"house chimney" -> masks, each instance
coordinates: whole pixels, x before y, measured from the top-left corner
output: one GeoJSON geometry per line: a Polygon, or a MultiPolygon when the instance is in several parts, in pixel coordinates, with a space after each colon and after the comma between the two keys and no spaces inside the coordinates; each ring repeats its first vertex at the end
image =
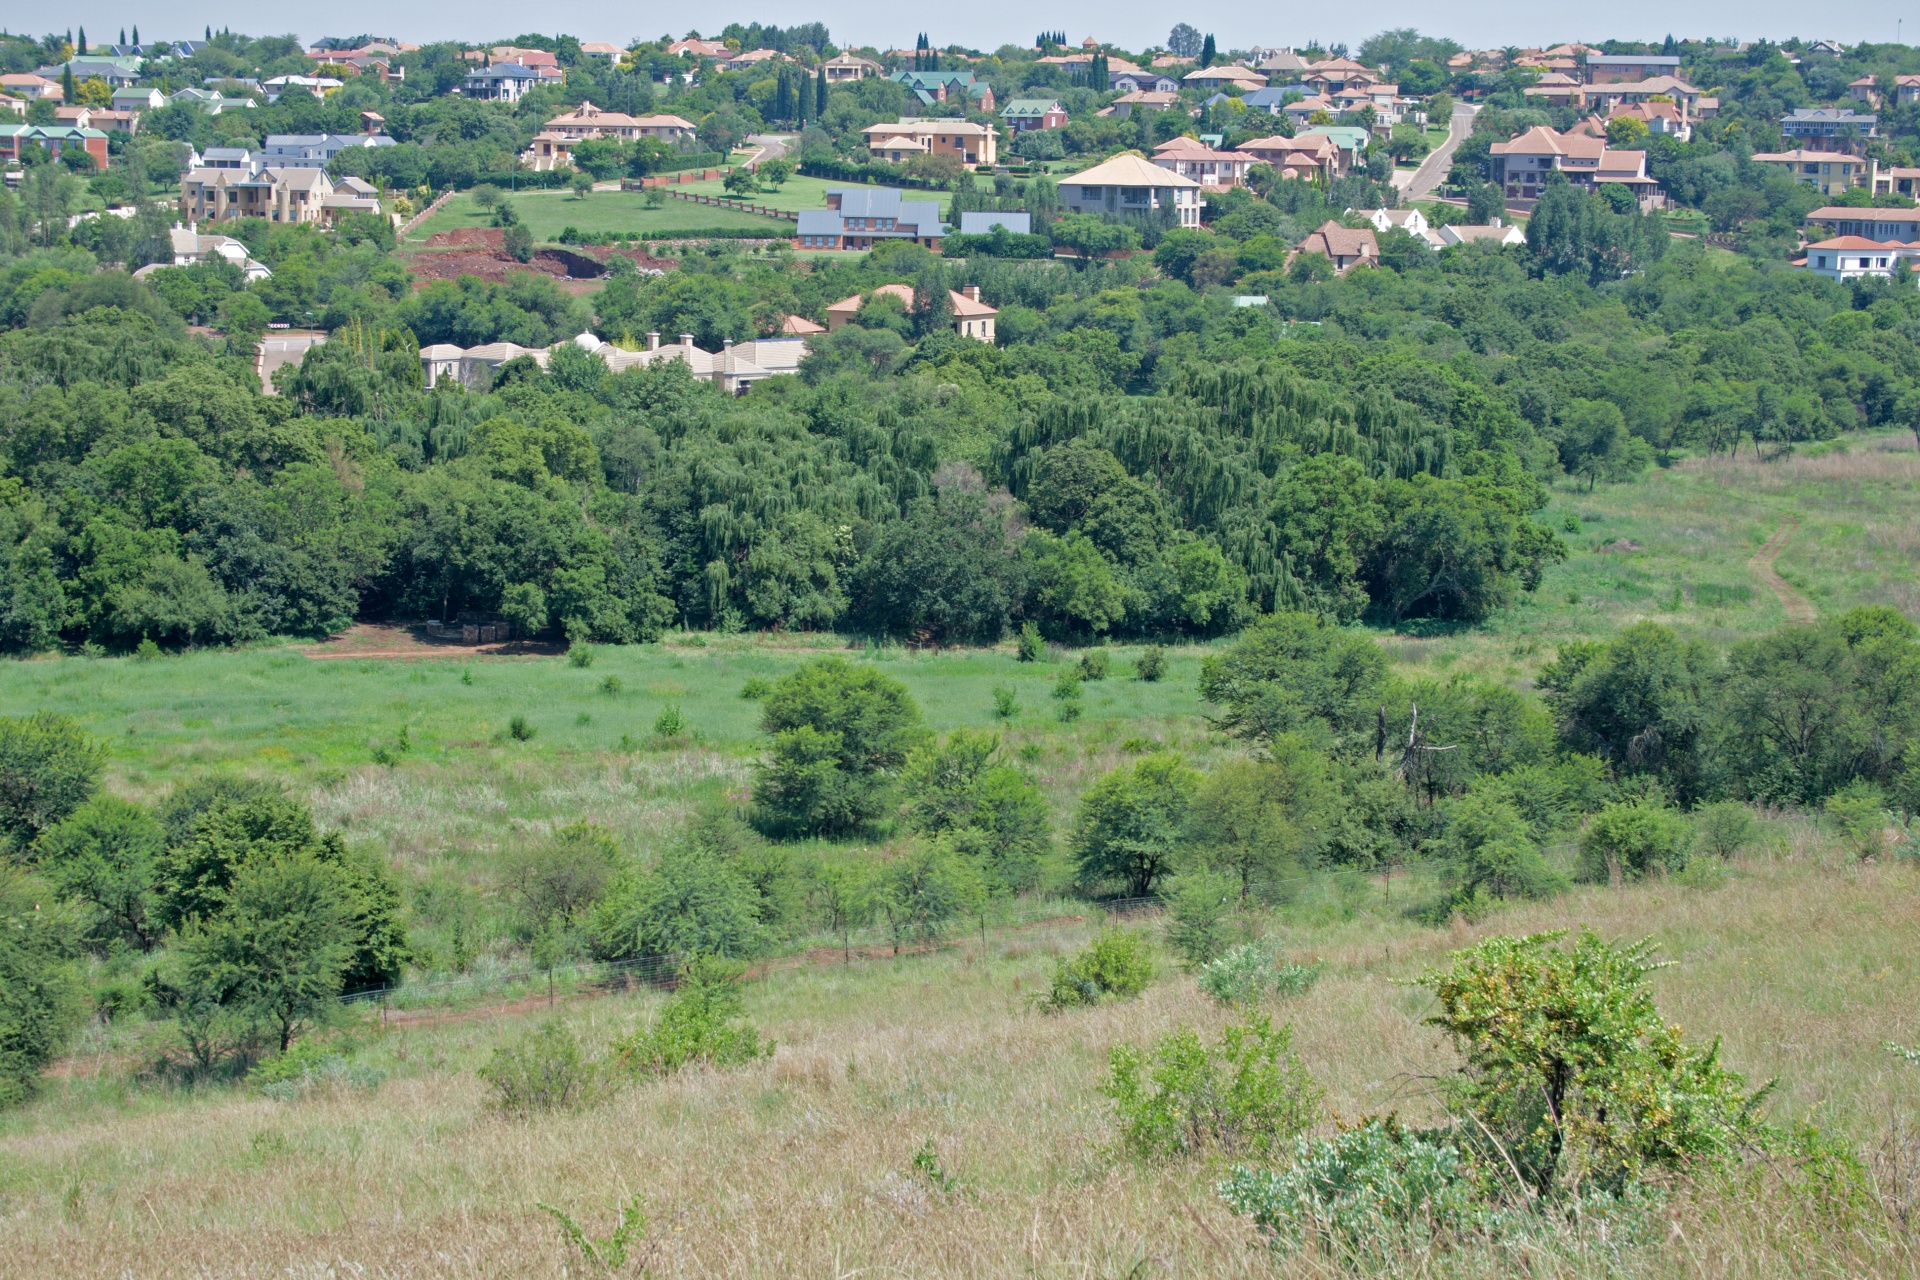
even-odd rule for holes
{"type": "Polygon", "coordinates": [[[684,348],[690,350],[693,348],[693,336],[689,333],[682,333],[679,338],[679,345],[684,348]]]}
{"type": "Polygon", "coordinates": [[[660,335],[658,331],[651,331],[646,334],[647,340],[647,351],[657,351],[660,346],[660,335]]]}
{"type": "Polygon", "coordinates": [[[1501,217],[1497,216],[1492,216],[1489,221],[1489,225],[1495,228],[1499,228],[1503,226],[1503,221],[1501,217]]]}
{"type": "Polygon", "coordinates": [[[735,344],[731,338],[725,338],[723,341],[723,352],[731,350],[735,344]]]}
{"type": "Polygon", "coordinates": [[[981,293],[980,287],[976,285],[964,286],[962,293],[970,300],[976,303],[981,301],[980,293],[981,293]]]}

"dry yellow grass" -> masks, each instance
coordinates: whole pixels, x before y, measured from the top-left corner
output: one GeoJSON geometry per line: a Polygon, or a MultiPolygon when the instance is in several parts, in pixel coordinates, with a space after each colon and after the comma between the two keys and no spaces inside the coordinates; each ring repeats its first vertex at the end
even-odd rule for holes
{"type": "MultiPolygon", "coordinates": [[[[751,990],[751,1012],[780,1042],[773,1059],[742,1073],[698,1074],[624,1090],[593,1110],[520,1122],[494,1115],[471,1068],[526,1020],[466,1022],[380,1036],[360,1055],[391,1073],[378,1090],[322,1090],[291,1104],[240,1091],[167,1098],[88,1085],[84,1071],[0,1129],[0,1276],[561,1276],[570,1263],[538,1200],[568,1207],[605,1232],[618,1194],[644,1192],[654,1224],[650,1274],[678,1276],[1108,1276],[1273,1274],[1275,1261],[1209,1191],[1217,1170],[1201,1164],[1145,1167],[1116,1157],[1099,1083],[1108,1047],[1184,1023],[1210,1029],[1225,1021],[1182,976],[1168,974],[1140,1000],[1055,1018],[1031,1012],[1024,997],[1044,981],[1049,952],[1078,943],[1084,927],[914,959],[782,972],[751,990]],[[913,1174],[912,1153],[930,1138],[961,1189],[944,1195],[913,1174]]],[[[1289,954],[1326,962],[1320,985],[1287,1008],[1302,1056],[1328,1091],[1329,1118],[1387,1109],[1430,1115],[1421,1080],[1453,1065],[1408,978],[1482,934],[1590,924],[1608,936],[1655,936],[1677,963],[1655,979],[1663,1010],[1698,1038],[1724,1032],[1726,1059],[1756,1080],[1779,1076],[1776,1120],[1812,1119],[1854,1139],[1870,1157],[1882,1196],[1852,1223],[1818,1219],[1787,1202],[1764,1169],[1738,1195],[1715,1189],[1675,1200],[1667,1241],[1618,1256],[1537,1257],[1529,1274],[1742,1277],[1916,1275],[1920,1262],[1891,1215],[1920,1203],[1920,1140],[1908,1125],[1920,1108],[1920,1073],[1883,1052],[1884,1040],[1920,1041],[1920,872],[1906,865],[1851,867],[1826,862],[1802,831],[1782,829],[1778,843],[1709,889],[1668,882],[1517,908],[1479,926],[1431,930],[1379,915],[1281,930],[1289,954]]],[[[645,997],[621,997],[563,1009],[589,1043],[600,1044],[644,1014],[645,997]]],[[[1333,1274],[1306,1257],[1279,1266],[1282,1274],[1333,1274]]],[[[1473,1264],[1440,1260],[1434,1274],[1473,1273],[1473,1264]]]]}

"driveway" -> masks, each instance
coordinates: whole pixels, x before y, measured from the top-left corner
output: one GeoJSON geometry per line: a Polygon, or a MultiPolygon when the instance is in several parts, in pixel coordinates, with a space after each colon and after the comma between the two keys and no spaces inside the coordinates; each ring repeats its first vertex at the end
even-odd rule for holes
{"type": "Polygon", "coordinates": [[[327,339],[325,333],[316,331],[270,331],[261,341],[257,363],[264,394],[271,395],[276,394],[272,379],[274,372],[283,365],[300,363],[310,348],[325,343],[327,339]]]}
{"type": "Polygon", "coordinates": [[[1392,177],[1393,184],[1400,190],[1403,202],[1426,197],[1441,185],[1450,170],[1453,156],[1458,146],[1471,133],[1474,117],[1479,108],[1470,104],[1456,102],[1449,124],[1448,138],[1428,156],[1420,166],[1409,174],[1399,170],[1392,177]]]}
{"type": "Polygon", "coordinates": [[[748,136],[745,140],[749,146],[756,148],[755,152],[746,163],[749,168],[755,167],[764,161],[784,158],[792,144],[797,143],[797,137],[792,135],[775,135],[763,134],[748,136]]]}

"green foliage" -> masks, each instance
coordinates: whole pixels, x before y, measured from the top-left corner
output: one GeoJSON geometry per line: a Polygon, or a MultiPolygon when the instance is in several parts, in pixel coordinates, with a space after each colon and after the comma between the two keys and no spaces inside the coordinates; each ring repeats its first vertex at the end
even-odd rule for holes
{"type": "Polygon", "coordinates": [[[773,687],[771,682],[764,677],[749,677],[743,684],[739,695],[743,700],[759,702],[763,700],[771,694],[773,687]]]}
{"type": "Polygon", "coordinates": [[[683,738],[689,731],[689,724],[678,703],[666,703],[656,717],[651,728],[656,738],[663,741],[673,741],[683,738]]]}
{"type": "Polygon", "coordinates": [[[0,1109],[16,1106],[35,1093],[41,1068],[64,1050],[67,1036],[82,1016],[79,986],[69,964],[77,947],[78,930],[70,912],[59,905],[47,884],[0,864],[0,1109]]]}
{"type": "Polygon", "coordinates": [[[1239,901],[1239,885],[1233,877],[1202,869],[1192,869],[1181,873],[1169,883],[1166,896],[1169,918],[1167,941],[1190,970],[1199,970],[1226,951],[1231,934],[1230,919],[1239,901]]]}
{"type": "Polygon", "coordinates": [[[949,838],[919,843],[886,863],[879,871],[872,886],[874,908],[885,917],[896,951],[901,944],[932,941],[944,935],[957,920],[979,907],[987,891],[979,869],[986,846],[985,840],[971,842],[977,857],[968,858],[959,853],[962,832],[949,838]]]}
{"type": "Polygon", "coordinates": [[[1081,678],[1087,681],[1104,681],[1108,676],[1110,665],[1110,655],[1103,649],[1094,649],[1083,653],[1078,665],[1081,678]]]}
{"type": "Polygon", "coordinates": [[[1613,883],[1683,870],[1693,839],[1693,830],[1681,814],[1648,799],[1610,803],[1595,816],[1582,833],[1580,844],[1581,871],[1585,878],[1613,883]]]}
{"type": "Polygon", "coordinates": [[[690,961],[676,990],[663,1002],[653,1023],[615,1042],[614,1051],[620,1069],[643,1078],[662,1078],[694,1065],[723,1069],[747,1065],[773,1053],[773,1043],[763,1040],[755,1028],[740,1021],[745,1004],[739,983],[743,965],[701,955],[690,961]]]}
{"type": "Polygon", "coordinates": [[[969,833],[967,844],[984,850],[989,889],[1001,893],[1030,889],[1038,880],[1040,862],[1051,844],[1050,820],[1045,799],[1022,771],[999,758],[999,739],[990,733],[956,729],[943,743],[922,745],[909,758],[901,776],[909,827],[926,834],[969,833]]]}
{"type": "Polygon", "coordinates": [[[1247,1023],[1228,1025],[1217,1042],[1207,1045],[1193,1030],[1182,1028],[1160,1038],[1149,1051],[1130,1044],[1115,1045],[1102,1091],[1112,1100],[1124,1147],[1139,1158],[1161,1159],[1213,1154],[1262,1157],[1281,1149],[1313,1123],[1322,1093],[1291,1051],[1291,1026],[1273,1027],[1267,1016],[1257,1015],[1247,1023]]]}
{"type": "Polygon", "coordinates": [[[1723,861],[1730,860],[1749,846],[1755,830],[1754,816],[1750,808],[1737,802],[1723,801],[1702,806],[1693,813],[1695,847],[1702,853],[1723,861]]]}
{"type": "Polygon", "coordinates": [[[17,857],[25,853],[39,835],[74,812],[92,794],[106,761],[105,747],[90,737],[70,718],[43,712],[24,718],[0,718],[0,838],[5,840],[8,852],[17,857]]]}
{"type": "Polygon", "coordinates": [[[1718,1042],[1704,1051],[1688,1046],[1656,1010],[1646,978],[1653,969],[1650,943],[1613,947],[1585,930],[1569,947],[1556,947],[1560,934],[1492,938],[1454,954],[1451,968],[1423,973],[1442,1009],[1429,1021],[1449,1034],[1467,1063],[1453,1087],[1455,1106],[1473,1117],[1532,1194],[1548,1199],[1586,1188],[1620,1194],[1646,1176],[1710,1166],[1726,1159],[1760,1131],[1756,1108],[1767,1090],[1749,1094],[1742,1077],[1720,1064],[1718,1042]]]}
{"type": "Polygon", "coordinates": [[[1540,684],[1559,724],[1562,740],[1576,750],[1593,753],[1622,774],[1653,774],[1684,799],[1696,794],[1702,783],[1699,753],[1711,717],[1716,666],[1701,643],[1682,640],[1672,632],[1651,622],[1630,625],[1610,642],[1567,645],[1541,672],[1540,684]]]}
{"type": "Polygon", "coordinates": [[[236,872],[222,910],[209,921],[183,926],[176,949],[183,987],[270,1031],[283,1053],[303,1029],[332,1016],[363,935],[357,923],[354,894],[339,866],[304,852],[266,854],[248,859],[236,872]]]}
{"type": "Polygon", "coordinates": [[[1033,662],[1042,660],[1045,655],[1045,642],[1036,623],[1028,622],[1022,625],[1018,634],[1017,659],[1022,662],[1033,662]]]}
{"type": "Polygon", "coordinates": [[[549,1020],[496,1048],[487,1063],[476,1073],[492,1092],[491,1103],[503,1113],[524,1117],[543,1112],[578,1109],[591,1103],[602,1089],[602,1069],[589,1059],[572,1030],[557,1020],[549,1020]]]}
{"type": "Polygon", "coordinates": [[[1019,712],[1018,692],[1009,686],[996,686],[993,691],[994,703],[994,714],[996,719],[1009,720],[1017,716],[1019,712]]]}
{"type": "Polygon", "coordinates": [[[122,945],[145,951],[154,947],[160,939],[159,869],[165,846],[165,832],[158,820],[142,807],[114,797],[101,795],[92,798],[57,825],[44,831],[33,850],[40,869],[67,898],[85,904],[91,916],[87,929],[90,940],[104,951],[122,945]]]}
{"type": "Polygon", "coordinates": [[[510,718],[508,729],[508,734],[515,742],[529,742],[537,733],[537,726],[533,725],[524,715],[517,714],[510,718]]]}
{"type": "Polygon", "coordinates": [[[1387,676],[1385,657],[1370,639],[1338,630],[1315,616],[1280,612],[1253,624],[1223,653],[1203,660],[1199,688],[1204,698],[1222,708],[1214,723],[1229,733],[1263,745],[1282,733],[1304,731],[1321,737],[1336,753],[1351,754],[1374,746],[1375,710],[1383,698],[1387,676]]]}
{"type": "Polygon", "coordinates": [[[1310,1247],[1327,1252],[1360,1274],[1386,1270],[1401,1252],[1423,1253],[1433,1240],[1466,1231],[1481,1219],[1483,1206],[1473,1164],[1442,1136],[1407,1130],[1391,1119],[1371,1119],[1330,1139],[1298,1139],[1289,1168],[1273,1171],[1236,1166],[1217,1191],[1235,1211],[1251,1217],[1281,1253],[1295,1253],[1310,1247]]]}
{"type": "Polygon", "coordinates": [[[1136,660],[1135,667],[1136,677],[1143,682],[1157,682],[1164,677],[1166,669],[1166,652],[1163,646],[1153,645],[1144,649],[1136,660]]]}
{"type": "Polygon", "coordinates": [[[1474,792],[1455,802],[1450,810],[1443,849],[1449,864],[1449,896],[1442,902],[1441,915],[1457,911],[1472,919],[1485,915],[1499,901],[1513,899],[1541,899],[1554,897],[1566,888],[1565,878],[1544,860],[1520,812],[1504,799],[1490,793],[1474,792]]]}
{"type": "Polygon", "coordinates": [[[1823,806],[1824,813],[1831,821],[1848,853],[1860,861],[1884,855],[1888,851],[1889,819],[1884,795],[1870,783],[1857,779],[1827,798],[1823,806]]]}
{"type": "Polygon", "coordinates": [[[1042,999],[1043,1006],[1055,1011],[1098,1004],[1107,998],[1128,999],[1143,993],[1155,974],[1150,943],[1144,931],[1110,927],[1103,929],[1085,948],[1066,960],[1057,962],[1050,989],[1042,999]]]}
{"type": "Polygon", "coordinates": [[[762,729],[774,738],[771,757],[761,764],[755,787],[755,820],[765,831],[796,834],[827,833],[851,830],[881,813],[892,779],[924,735],[918,708],[904,686],[870,666],[856,666],[838,658],[820,658],[780,678],[763,704],[762,729]]]}
{"type": "Polygon", "coordinates": [[[610,1236],[598,1239],[588,1236],[571,1215],[556,1207],[540,1202],[535,1206],[555,1219],[563,1239],[579,1253],[583,1263],[605,1274],[612,1274],[623,1270],[635,1245],[644,1242],[648,1227],[643,1198],[636,1196],[618,1206],[619,1224],[610,1236]]]}
{"type": "Polygon", "coordinates": [[[1217,958],[1201,966],[1197,975],[1199,988],[1224,1006],[1254,1003],[1271,993],[1292,998],[1304,994],[1317,982],[1321,967],[1278,963],[1264,948],[1252,943],[1243,943],[1229,949],[1217,958]]]}
{"type": "Polygon", "coordinates": [[[695,835],[663,850],[653,868],[629,873],[613,883],[592,914],[588,928],[595,954],[602,959],[620,959],[644,955],[748,957],[758,954],[766,945],[767,933],[761,919],[760,897],[736,853],[695,835]]]}
{"type": "Polygon", "coordinates": [[[1173,754],[1151,755],[1111,772],[1094,783],[1082,797],[1071,843],[1082,883],[1090,887],[1119,882],[1130,896],[1149,895],[1158,879],[1176,866],[1190,804],[1202,777],[1173,754]]]}
{"type": "Polygon", "coordinates": [[[583,642],[574,642],[569,648],[566,656],[569,665],[577,669],[585,669],[591,666],[596,656],[596,650],[594,646],[583,642]]]}
{"type": "Polygon", "coordinates": [[[1239,899],[1251,899],[1258,884],[1318,861],[1335,796],[1325,759],[1307,746],[1298,734],[1276,736],[1263,760],[1237,759],[1222,763],[1196,787],[1187,823],[1198,856],[1207,865],[1231,876],[1239,899]]]}

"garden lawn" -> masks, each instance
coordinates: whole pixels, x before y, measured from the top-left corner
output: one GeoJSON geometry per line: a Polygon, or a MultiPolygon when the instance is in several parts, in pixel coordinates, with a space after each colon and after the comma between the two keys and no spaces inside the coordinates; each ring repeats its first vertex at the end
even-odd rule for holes
{"type": "MultiPolygon", "coordinates": [[[[646,208],[647,195],[638,191],[594,192],[583,199],[564,189],[511,193],[504,196],[538,242],[554,242],[568,225],[588,234],[607,233],[665,237],[678,233],[715,229],[764,231],[769,237],[791,237],[792,222],[667,199],[660,208],[646,208]]],[[[467,193],[456,196],[409,237],[408,244],[421,245],[434,233],[469,227],[491,226],[491,214],[479,208],[467,193]]]]}

